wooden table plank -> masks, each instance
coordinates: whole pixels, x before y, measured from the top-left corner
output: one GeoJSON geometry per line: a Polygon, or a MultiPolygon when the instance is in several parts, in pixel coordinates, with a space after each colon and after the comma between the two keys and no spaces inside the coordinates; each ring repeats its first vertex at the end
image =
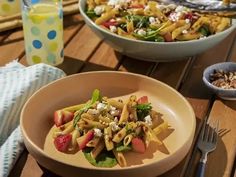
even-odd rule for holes
{"type": "Polygon", "coordinates": [[[176,89],[178,89],[187,70],[191,63],[191,60],[189,59],[184,59],[186,60],[177,61],[169,63],[160,63],[150,76],[161,81],[166,83],[176,89]]]}
{"type": "Polygon", "coordinates": [[[209,155],[206,171],[206,176],[213,177],[211,176],[218,177],[230,177],[233,169],[233,166],[236,155],[236,105],[236,101],[226,101],[218,100],[214,102],[214,103],[209,119],[213,122],[217,120],[221,121],[220,122],[220,131],[218,143],[216,150],[209,155]],[[216,163],[213,162],[218,162],[216,163]]]}
{"type": "Polygon", "coordinates": [[[104,66],[109,67],[115,68],[118,64],[122,58],[122,55],[119,53],[114,51],[108,44],[104,43],[102,43],[97,49],[89,60],[89,62],[100,65],[104,66]]]}
{"type": "Polygon", "coordinates": [[[89,28],[89,27],[85,25],[77,34],[78,35],[74,36],[70,43],[66,46],[64,54],[70,57],[79,59],[84,61],[88,59],[93,53],[101,42],[101,39],[96,36],[89,28]]]}
{"type": "Polygon", "coordinates": [[[231,51],[229,55],[228,61],[231,61],[236,62],[236,34],[234,40],[234,45],[232,46],[231,51]]]}
{"type": "Polygon", "coordinates": [[[148,62],[135,59],[125,56],[124,55],[123,61],[118,69],[118,70],[123,71],[136,73],[145,75],[149,75],[151,72],[156,63],[154,62],[148,62]]]}
{"type": "Polygon", "coordinates": [[[0,47],[0,65],[4,65],[9,62],[18,58],[22,56],[24,52],[24,46],[23,33],[20,29],[20,31],[16,31],[14,32],[10,35],[3,41],[1,42],[0,47]]]}

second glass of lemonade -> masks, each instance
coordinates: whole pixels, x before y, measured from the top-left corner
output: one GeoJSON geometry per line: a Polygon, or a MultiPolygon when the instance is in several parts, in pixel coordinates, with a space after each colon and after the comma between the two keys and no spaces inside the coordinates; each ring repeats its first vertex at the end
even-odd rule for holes
{"type": "Polygon", "coordinates": [[[0,16],[7,16],[16,14],[21,12],[20,5],[20,0],[0,0],[0,16]]]}
{"type": "Polygon", "coordinates": [[[61,0],[31,0],[30,2],[27,0],[22,0],[22,14],[24,35],[26,56],[27,64],[31,65],[39,63],[44,63],[55,66],[63,62],[63,56],[64,58],[63,49],[63,15],[62,4],[61,0]]]}

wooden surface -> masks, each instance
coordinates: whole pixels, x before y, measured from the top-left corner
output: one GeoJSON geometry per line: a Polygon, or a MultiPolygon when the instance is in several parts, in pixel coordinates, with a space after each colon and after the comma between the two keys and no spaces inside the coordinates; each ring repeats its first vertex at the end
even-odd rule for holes
{"type": "MultiPolygon", "coordinates": [[[[233,177],[235,170],[236,140],[236,101],[224,101],[219,99],[210,93],[203,84],[202,79],[203,70],[208,66],[215,63],[225,61],[236,61],[236,30],[221,43],[213,48],[200,55],[191,57],[177,62],[165,63],[151,62],[147,62],[126,57],[116,52],[110,47],[98,38],[84,23],[79,14],[72,16],[67,16],[64,21],[64,30],[65,60],[63,64],[58,67],[64,70],[68,75],[80,72],[99,70],[116,70],[128,72],[132,72],[146,75],[164,82],[168,84],[185,96],[192,106],[196,114],[197,126],[195,137],[195,141],[200,129],[202,120],[208,115],[211,120],[220,119],[220,133],[219,142],[216,150],[209,155],[206,171],[206,177],[233,177]]],[[[9,32],[0,33],[0,67],[11,61],[18,58],[22,64],[27,65],[25,60],[24,45],[22,29],[20,28],[9,32]]],[[[10,175],[12,177],[57,177],[46,170],[42,170],[31,155],[25,150],[13,169],[10,175]]],[[[194,143],[191,150],[186,158],[173,169],[162,175],[162,177],[195,177],[196,164],[199,160],[200,154],[194,143]]]]}

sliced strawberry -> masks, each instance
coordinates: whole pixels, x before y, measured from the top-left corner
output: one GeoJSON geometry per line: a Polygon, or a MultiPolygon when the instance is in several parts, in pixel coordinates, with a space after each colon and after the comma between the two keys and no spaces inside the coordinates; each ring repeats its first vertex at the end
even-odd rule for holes
{"type": "Polygon", "coordinates": [[[135,137],[137,138],[133,138],[132,141],[132,147],[133,151],[140,153],[144,153],[145,151],[145,145],[142,139],[135,137]]]}
{"type": "Polygon", "coordinates": [[[117,26],[119,24],[115,21],[107,21],[105,22],[104,22],[101,24],[107,28],[110,28],[110,26],[117,26]]]}
{"type": "Polygon", "coordinates": [[[66,152],[68,149],[68,147],[72,139],[72,135],[70,134],[65,134],[67,135],[62,135],[55,138],[54,140],[54,144],[57,150],[61,152],[66,152]]]}
{"type": "Polygon", "coordinates": [[[165,34],[164,37],[165,41],[168,42],[172,42],[173,41],[172,36],[170,32],[169,32],[165,34]]]}
{"type": "Polygon", "coordinates": [[[54,122],[57,127],[62,125],[72,120],[74,116],[75,115],[71,112],[63,110],[58,110],[54,112],[54,122]]]}
{"type": "Polygon", "coordinates": [[[77,142],[80,150],[83,150],[86,146],[86,145],[89,141],[93,139],[94,135],[94,131],[92,130],[89,131],[83,136],[77,139],[77,142]]]}
{"type": "Polygon", "coordinates": [[[147,96],[144,96],[140,97],[137,101],[138,104],[144,104],[148,103],[148,97],[147,96]]]}

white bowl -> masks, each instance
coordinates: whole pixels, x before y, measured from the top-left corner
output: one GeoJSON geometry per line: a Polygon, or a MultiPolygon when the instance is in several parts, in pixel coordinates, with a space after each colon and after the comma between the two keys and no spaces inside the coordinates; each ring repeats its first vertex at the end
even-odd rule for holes
{"type": "Polygon", "coordinates": [[[58,80],[42,88],[33,95],[27,102],[22,110],[20,124],[25,144],[28,150],[34,157],[38,161],[40,165],[61,176],[68,177],[79,177],[77,176],[90,177],[154,177],[163,173],[177,165],[187,154],[191,146],[195,131],[196,121],[194,113],[192,108],[185,98],[175,90],[169,86],[157,80],[144,76],[135,74],[111,71],[103,71],[101,72],[91,72],[74,75],[58,80]],[[171,128],[158,137],[165,143],[161,147],[154,144],[149,146],[144,154],[131,152],[125,155],[128,166],[123,168],[116,166],[112,168],[101,168],[92,166],[85,158],[80,150],[75,154],[65,154],[56,150],[53,144],[52,136],[48,135],[50,130],[53,125],[53,113],[54,111],[67,106],[83,103],[90,98],[91,93],[95,88],[99,89],[104,96],[113,97],[128,97],[134,94],[138,96],[147,95],[155,110],[159,112],[162,119],[167,120],[171,128]]]}
{"type": "Polygon", "coordinates": [[[137,59],[151,61],[160,61],[165,62],[178,60],[185,59],[185,57],[193,56],[197,54],[201,53],[211,48],[220,42],[228,36],[236,27],[236,19],[232,20],[232,26],[224,31],[208,37],[198,40],[184,41],[167,43],[161,42],[160,43],[156,42],[150,42],[138,40],[134,40],[123,37],[112,33],[100,27],[93,22],[85,13],[86,3],[87,0],[79,0],[79,6],[80,12],[84,19],[86,23],[102,40],[108,44],[115,50],[123,54],[137,59]]]}

